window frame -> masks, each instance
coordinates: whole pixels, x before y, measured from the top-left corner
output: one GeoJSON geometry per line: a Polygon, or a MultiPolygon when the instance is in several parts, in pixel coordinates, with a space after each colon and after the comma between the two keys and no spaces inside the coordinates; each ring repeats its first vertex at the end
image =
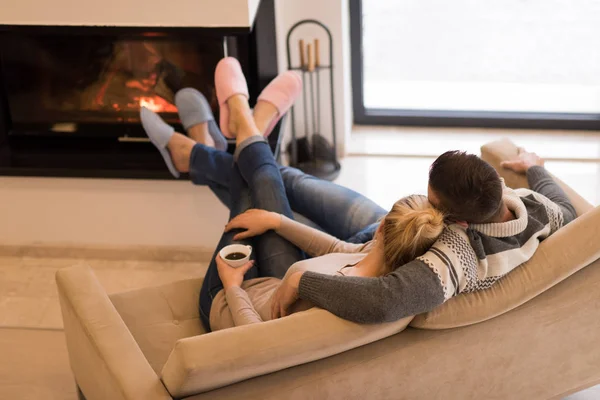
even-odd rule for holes
{"type": "Polygon", "coordinates": [[[395,125],[445,127],[471,127],[494,128],[527,129],[596,130],[600,130],[600,110],[598,114],[584,113],[521,112],[452,110],[418,110],[396,109],[378,109],[368,108],[364,106],[362,32],[362,0],[349,0],[350,27],[351,69],[353,104],[353,115],[354,123],[360,125],[395,125]]]}

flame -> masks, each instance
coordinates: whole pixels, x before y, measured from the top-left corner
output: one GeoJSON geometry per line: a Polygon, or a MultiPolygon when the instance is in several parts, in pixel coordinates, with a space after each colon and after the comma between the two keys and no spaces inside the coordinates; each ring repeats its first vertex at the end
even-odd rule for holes
{"type": "Polygon", "coordinates": [[[172,104],[168,102],[162,98],[157,96],[152,97],[139,97],[139,103],[140,107],[145,107],[155,112],[173,112],[171,113],[177,112],[177,108],[172,104]]]}

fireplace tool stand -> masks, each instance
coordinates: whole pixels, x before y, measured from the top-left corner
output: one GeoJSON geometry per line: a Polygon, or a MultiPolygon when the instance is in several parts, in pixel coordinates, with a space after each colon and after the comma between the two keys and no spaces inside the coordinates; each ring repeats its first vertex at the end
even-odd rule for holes
{"type": "Polygon", "coordinates": [[[290,111],[292,140],[288,148],[288,152],[290,156],[290,165],[317,177],[331,181],[337,178],[340,172],[341,166],[337,158],[337,143],[335,117],[333,71],[333,44],[331,32],[323,23],[312,19],[307,19],[298,22],[291,27],[287,35],[287,57],[288,69],[298,71],[302,74],[303,86],[302,101],[304,122],[302,126],[305,132],[303,137],[298,139],[296,123],[303,117],[297,114],[296,104],[290,111]],[[299,66],[293,66],[291,60],[291,40],[293,32],[299,27],[308,24],[317,25],[327,34],[328,40],[329,55],[328,66],[321,63],[319,39],[315,39],[305,46],[305,40],[301,39],[298,41],[299,55],[299,66]],[[331,135],[333,145],[322,135],[321,106],[321,76],[323,71],[325,76],[325,81],[329,80],[330,99],[331,135]]]}

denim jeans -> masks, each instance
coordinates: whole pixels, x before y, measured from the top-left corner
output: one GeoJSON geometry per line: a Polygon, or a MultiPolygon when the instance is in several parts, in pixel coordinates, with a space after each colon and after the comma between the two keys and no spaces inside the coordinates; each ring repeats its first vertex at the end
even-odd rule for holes
{"type": "MultiPolygon", "coordinates": [[[[292,212],[288,201],[277,163],[274,159],[269,146],[266,142],[261,140],[252,142],[241,150],[237,163],[230,164],[229,169],[230,220],[252,207],[275,212],[293,218],[292,212]]],[[[245,274],[244,279],[269,276],[279,278],[283,278],[289,267],[304,258],[303,253],[295,246],[272,231],[267,232],[254,238],[240,241],[234,241],[233,236],[238,232],[232,231],[223,233],[208,269],[204,279],[200,294],[199,305],[201,319],[207,330],[210,330],[209,321],[212,302],[217,293],[224,288],[219,277],[215,259],[219,251],[224,247],[234,242],[253,246],[253,259],[257,260],[255,266],[245,274]]]]}
{"type": "MultiPolygon", "coordinates": [[[[386,215],[386,211],[368,198],[354,191],[336,184],[314,177],[294,168],[279,166],[289,204],[297,217],[299,215],[324,231],[343,240],[353,243],[364,243],[372,239],[377,228],[378,222],[382,217],[386,215]]],[[[209,147],[198,145],[192,151],[190,163],[190,178],[193,183],[199,185],[206,185],[211,189],[224,205],[230,208],[231,202],[230,187],[233,158],[231,154],[213,149],[209,147]]],[[[296,218],[302,222],[306,221],[302,218],[296,218]]]]}

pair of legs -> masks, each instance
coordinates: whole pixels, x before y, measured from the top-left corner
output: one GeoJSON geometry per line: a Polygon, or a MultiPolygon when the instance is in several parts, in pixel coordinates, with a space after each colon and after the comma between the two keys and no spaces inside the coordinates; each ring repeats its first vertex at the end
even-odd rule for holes
{"type": "MultiPolygon", "coordinates": [[[[229,131],[238,133],[236,154],[240,154],[247,147],[264,149],[254,159],[261,160],[259,165],[249,164],[241,169],[233,163],[234,156],[214,148],[216,141],[222,139],[218,131],[209,130],[209,122],[190,124],[187,128],[189,137],[176,133],[156,116],[147,111],[142,113],[142,120],[146,129],[154,133],[155,144],[160,149],[166,145],[174,168],[180,172],[189,172],[193,182],[200,185],[208,185],[230,209],[232,218],[251,206],[278,212],[291,217],[290,205],[297,212],[307,217],[326,231],[340,238],[358,243],[370,240],[376,228],[376,221],[385,214],[384,210],[360,194],[339,186],[307,175],[293,168],[282,168],[281,173],[266,143],[244,143],[245,139],[261,137],[278,114],[278,110],[269,101],[258,102],[253,115],[249,110],[247,100],[244,96],[233,96],[228,102],[229,107],[240,115],[232,114],[229,120],[229,131]],[[250,187],[261,187],[260,191],[252,191],[250,187]],[[289,204],[285,198],[287,193],[291,199],[289,204]],[[257,179],[261,185],[254,184],[257,179]],[[268,149],[268,156],[263,153],[268,149]]],[[[256,245],[259,267],[249,273],[247,277],[264,276],[282,277],[290,266],[300,258],[298,250],[271,231],[256,245]]],[[[209,269],[202,291],[200,305],[203,322],[207,323],[212,299],[222,287],[214,262],[209,269]]],[[[233,234],[225,234],[219,245],[219,249],[231,242],[233,234]]],[[[190,113],[189,102],[180,104],[190,113]]],[[[191,112],[196,109],[192,103],[191,112]]]]}
{"type": "MultiPolygon", "coordinates": [[[[280,166],[279,168],[288,201],[297,219],[304,222],[303,217],[326,232],[341,239],[354,243],[363,243],[372,239],[377,228],[379,220],[388,212],[366,197],[352,190],[312,176],[294,168],[280,166]]],[[[194,146],[190,154],[189,163],[189,172],[191,181],[197,185],[208,186],[224,205],[231,209],[232,199],[230,188],[232,180],[232,171],[230,167],[233,163],[233,155],[205,146],[194,146]]]]}
{"type": "MultiPolygon", "coordinates": [[[[230,215],[231,219],[250,208],[259,208],[279,213],[292,218],[292,212],[286,197],[285,190],[277,164],[268,145],[254,124],[253,119],[243,112],[247,107],[245,98],[237,105],[239,99],[234,98],[229,102],[233,118],[239,118],[246,122],[236,127],[237,139],[236,160],[228,167],[229,173],[230,215]]],[[[261,236],[240,242],[254,246],[253,257],[258,263],[245,275],[245,279],[267,276],[282,278],[291,265],[304,258],[302,252],[292,244],[273,232],[266,232],[261,236]]],[[[218,274],[215,258],[221,248],[234,242],[235,231],[223,233],[205,276],[199,299],[200,318],[208,331],[210,327],[209,320],[211,307],[214,298],[223,286],[218,274]]],[[[215,149],[201,144],[194,145],[195,152],[203,149],[209,152],[215,149]]]]}
{"type": "MultiPolygon", "coordinates": [[[[280,171],[291,207],[299,221],[311,224],[339,238],[350,242],[361,243],[371,239],[377,227],[377,220],[386,214],[385,210],[358,193],[326,181],[307,175],[296,169],[281,167],[280,171]]],[[[227,207],[231,208],[232,199],[229,193],[233,158],[230,154],[216,149],[224,149],[226,145],[222,135],[213,120],[201,123],[195,121],[207,121],[206,112],[211,113],[206,100],[200,101],[189,91],[194,89],[184,89],[185,95],[177,94],[176,101],[189,137],[176,133],[156,116],[154,121],[147,121],[146,129],[170,130],[170,138],[167,145],[174,167],[180,172],[189,172],[192,182],[199,185],[207,185],[227,207]],[[196,142],[205,146],[195,146],[196,142]],[[194,113],[202,114],[204,110],[204,117],[194,113]]],[[[258,131],[264,134],[269,130],[279,113],[275,105],[268,101],[270,96],[266,96],[266,101],[262,101],[260,96],[252,113],[248,112],[258,131]]],[[[271,94],[270,100],[277,100],[277,96],[271,94]]],[[[274,82],[276,87],[281,81],[277,82],[278,77],[274,82]]],[[[281,94],[281,87],[274,92],[281,94]]],[[[236,126],[228,126],[231,132],[236,126]]],[[[228,125],[232,125],[232,121],[228,120],[228,125]]]]}

